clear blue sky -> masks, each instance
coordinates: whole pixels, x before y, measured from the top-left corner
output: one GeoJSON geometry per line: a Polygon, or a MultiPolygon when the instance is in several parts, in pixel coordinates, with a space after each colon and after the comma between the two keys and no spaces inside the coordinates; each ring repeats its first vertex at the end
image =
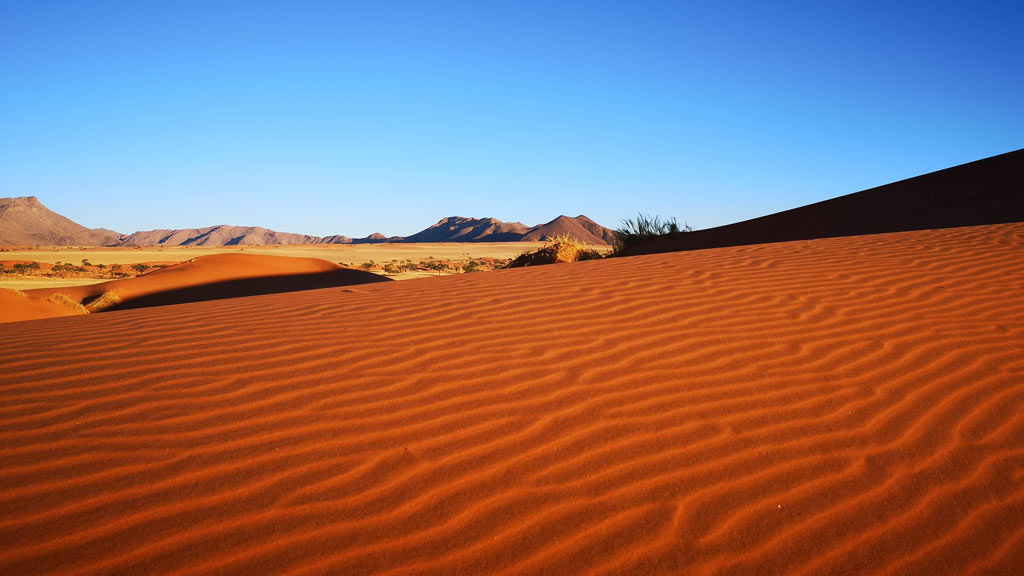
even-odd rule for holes
{"type": "Polygon", "coordinates": [[[322,235],[411,234],[450,214],[536,223],[583,212],[608,227],[640,211],[667,216],[704,228],[786,209],[1024,147],[1024,2],[834,2],[486,1],[94,1],[0,0],[0,196],[36,195],[49,207],[91,227],[134,230],[235,224],[322,235]]]}

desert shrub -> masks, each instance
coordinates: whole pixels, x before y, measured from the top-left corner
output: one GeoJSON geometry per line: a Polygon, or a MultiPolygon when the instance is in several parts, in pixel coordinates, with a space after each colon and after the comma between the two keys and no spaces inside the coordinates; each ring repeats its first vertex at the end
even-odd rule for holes
{"type": "Polygon", "coordinates": [[[468,273],[477,271],[479,268],[479,263],[475,261],[471,260],[462,267],[464,272],[468,273]]]}
{"type": "Polygon", "coordinates": [[[375,264],[375,262],[371,260],[366,262],[365,262],[360,265],[361,268],[368,271],[374,268],[375,264]]]}
{"type": "Polygon", "coordinates": [[[142,274],[148,270],[150,266],[146,264],[139,263],[131,266],[131,268],[137,272],[137,273],[142,274]]]}
{"type": "Polygon", "coordinates": [[[124,300],[112,292],[107,291],[102,294],[85,305],[85,309],[91,313],[100,312],[120,304],[124,300]]]}
{"type": "Polygon", "coordinates": [[[535,250],[525,252],[508,263],[505,267],[510,268],[525,267],[535,265],[551,264],[555,263],[599,259],[603,257],[600,252],[589,248],[583,242],[568,235],[562,235],[547,239],[547,244],[535,250]]]}
{"type": "Polygon", "coordinates": [[[641,213],[636,218],[622,220],[621,225],[615,232],[615,237],[613,249],[613,255],[620,254],[626,247],[656,237],[693,231],[693,228],[686,224],[680,227],[674,217],[663,221],[657,216],[652,217],[641,213]]]}

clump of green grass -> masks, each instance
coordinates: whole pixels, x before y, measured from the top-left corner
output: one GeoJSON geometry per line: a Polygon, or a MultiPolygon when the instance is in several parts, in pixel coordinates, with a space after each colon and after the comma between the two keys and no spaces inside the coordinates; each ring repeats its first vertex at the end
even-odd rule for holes
{"type": "Polygon", "coordinates": [[[659,216],[651,216],[640,213],[636,218],[622,220],[621,225],[615,232],[615,239],[613,247],[613,255],[618,255],[628,246],[660,236],[689,232],[694,229],[686,223],[681,228],[674,217],[663,221],[659,216]]]}

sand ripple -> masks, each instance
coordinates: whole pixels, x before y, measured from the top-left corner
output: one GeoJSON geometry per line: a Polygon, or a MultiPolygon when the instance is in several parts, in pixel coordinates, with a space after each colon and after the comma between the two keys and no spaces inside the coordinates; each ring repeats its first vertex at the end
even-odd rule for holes
{"type": "Polygon", "coordinates": [[[967,574],[1024,573],[1024,223],[727,248],[223,300],[0,325],[0,574],[454,574],[967,574]]]}

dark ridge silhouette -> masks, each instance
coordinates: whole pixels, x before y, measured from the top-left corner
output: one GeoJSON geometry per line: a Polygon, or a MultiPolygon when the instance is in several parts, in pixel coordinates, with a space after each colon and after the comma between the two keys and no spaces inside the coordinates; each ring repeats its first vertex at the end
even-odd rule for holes
{"type": "Polygon", "coordinates": [[[403,242],[410,243],[456,242],[504,242],[519,241],[530,228],[519,222],[505,222],[492,218],[476,218],[454,216],[444,218],[426,229],[399,240],[403,242]]]}
{"type": "MultiPolygon", "coordinates": [[[[133,297],[106,308],[103,313],[110,311],[142,308],[268,294],[272,294],[391,281],[391,279],[358,270],[341,269],[317,273],[245,278],[177,288],[155,293],[133,297]]],[[[83,305],[87,305],[103,295],[97,295],[83,300],[83,305]]]]}
{"type": "Polygon", "coordinates": [[[630,246],[622,252],[625,256],[821,238],[1017,222],[1024,221],[1024,149],[1022,149],[817,203],[725,226],[656,238],[630,246]]]}

